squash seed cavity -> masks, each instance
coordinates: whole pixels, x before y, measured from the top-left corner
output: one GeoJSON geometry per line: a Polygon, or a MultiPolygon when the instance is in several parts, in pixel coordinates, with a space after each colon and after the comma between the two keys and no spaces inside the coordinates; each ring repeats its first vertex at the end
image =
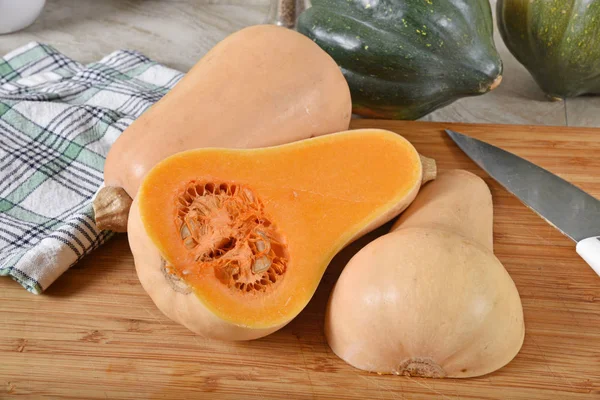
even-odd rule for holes
{"type": "Polygon", "coordinates": [[[220,282],[233,290],[244,293],[271,290],[276,283],[280,282],[286,271],[289,258],[285,238],[265,213],[263,203],[252,189],[238,184],[193,181],[188,183],[176,199],[177,213],[175,220],[183,245],[195,260],[195,265],[179,271],[182,278],[210,267],[220,282]]]}

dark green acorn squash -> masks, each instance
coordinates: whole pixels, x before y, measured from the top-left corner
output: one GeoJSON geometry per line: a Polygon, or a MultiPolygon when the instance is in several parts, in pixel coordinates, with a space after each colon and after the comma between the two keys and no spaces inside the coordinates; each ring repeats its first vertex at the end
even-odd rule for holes
{"type": "Polygon", "coordinates": [[[350,86],[354,113],[374,118],[417,119],[434,110],[463,97],[483,94],[496,87],[501,81],[502,63],[493,42],[493,20],[488,0],[312,0],[312,7],[302,13],[298,21],[297,30],[312,39],[334,58],[342,70],[350,86]]]}
{"type": "Polygon", "coordinates": [[[523,64],[532,75],[537,83],[550,98],[559,99],[587,94],[600,94],[600,0],[497,0],[497,18],[499,31],[510,52],[523,64]]]}

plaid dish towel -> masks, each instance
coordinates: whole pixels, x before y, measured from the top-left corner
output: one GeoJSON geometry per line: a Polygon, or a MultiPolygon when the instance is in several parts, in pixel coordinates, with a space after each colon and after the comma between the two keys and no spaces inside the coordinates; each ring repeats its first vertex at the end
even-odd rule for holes
{"type": "Polygon", "coordinates": [[[103,168],[105,157],[111,145],[123,130],[179,81],[183,74],[158,64],[139,53],[130,51],[117,51],[92,64],[82,65],[47,45],[31,42],[0,59],[0,275],[10,276],[32,293],[40,294],[71,266],[107,240],[112,233],[98,230],[95,226],[91,201],[103,182],[103,168]]]}

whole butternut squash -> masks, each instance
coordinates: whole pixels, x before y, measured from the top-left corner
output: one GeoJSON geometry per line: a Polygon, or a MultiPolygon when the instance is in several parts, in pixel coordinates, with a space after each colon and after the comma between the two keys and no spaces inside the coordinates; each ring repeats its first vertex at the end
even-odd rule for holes
{"type": "Polygon", "coordinates": [[[338,133],[279,146],[257,149],[197,149],[176,154],[157,164],[145,177],[131,209],[128,234],[138,276],[145,290],[164,314],[202,336],[223,340],[247,340],[262,337],[284,326],[302,310],[311,298],[329,262],[340,249],[356,238],[385,223],[402,211],[415,197],[423,181],[435,177],[435,163],[431,160],[425,163],[409,142],[392,132],[380,130],[357,130],[338,133]]]}
{"type": "Polygon", "coordinates": [[[480,178],[466,171],[456,170],[443,173],[433,182],[424,187],[416,199],[396,223],[390,233],[376,239],[356,254],[344,269],[330,296],[325,323],[325,332],[329,345],[338,356],[356,368],[380,373],[440,378],[445,377],[466,378],[490,373],[510,362],[520,349],[524,338],[523,310],[518,292],[510,276],[492,252],[492,199],[488,188],[480,178]]]}
{"type": "Polygon", "coordinates": [[[294,31],[271,25],[259,25],[243,29],[227,37],[207,53],[172,90],[134,122],[116,141],[108,154],[104,168],[105,187],[98,195],[94,203],[97,223],[101,229],[125,230],[129,207],[145,174],[157,163],[166,157],[184,150],[207,147],[250,148],[271,146],[348,129],[351,116],[351,102],[349,88],[339,68],[330,56],[309,39],[294,31]]]}

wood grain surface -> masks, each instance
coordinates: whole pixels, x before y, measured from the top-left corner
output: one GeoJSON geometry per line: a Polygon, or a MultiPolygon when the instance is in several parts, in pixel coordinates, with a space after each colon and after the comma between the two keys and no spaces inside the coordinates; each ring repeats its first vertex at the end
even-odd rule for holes
{"type": "Polygon", "coordinates": [[[352,127],[382,127],[399,132],[411,141],[422,154],[437,159],[440,170],[452,168],[467,168],[483,177],[491,188],[495,209],[495,250],[517,285],[524,306],[526,329],[525,342],[519,354],[509,365],[487,376],[464,380],[433,380],[371,374],[352,368],[336,357],[327,346],[323,333],[323,315],[329,293],[343,266],[356,250],[383,232],[387,226],[360,240],[340,253],[331,264],[311,302],[299,316],[280,331],[257,341],[238,343],[224,343],[201,339],[168,319],[159,312],[138,282],[125,235],[119,235],[62,276],[43,296],[32,295],[10,279],[0,279],[0,398],[115,399],[525,399],[600,399],[600,278],[576,255],[573,244],[505,191],[472,163],[441,131],[447,127],[483,139],[529,159],[600,197],[600,130],[586,129],[496,125],[478,125],[356,120],[352,127]]]}

